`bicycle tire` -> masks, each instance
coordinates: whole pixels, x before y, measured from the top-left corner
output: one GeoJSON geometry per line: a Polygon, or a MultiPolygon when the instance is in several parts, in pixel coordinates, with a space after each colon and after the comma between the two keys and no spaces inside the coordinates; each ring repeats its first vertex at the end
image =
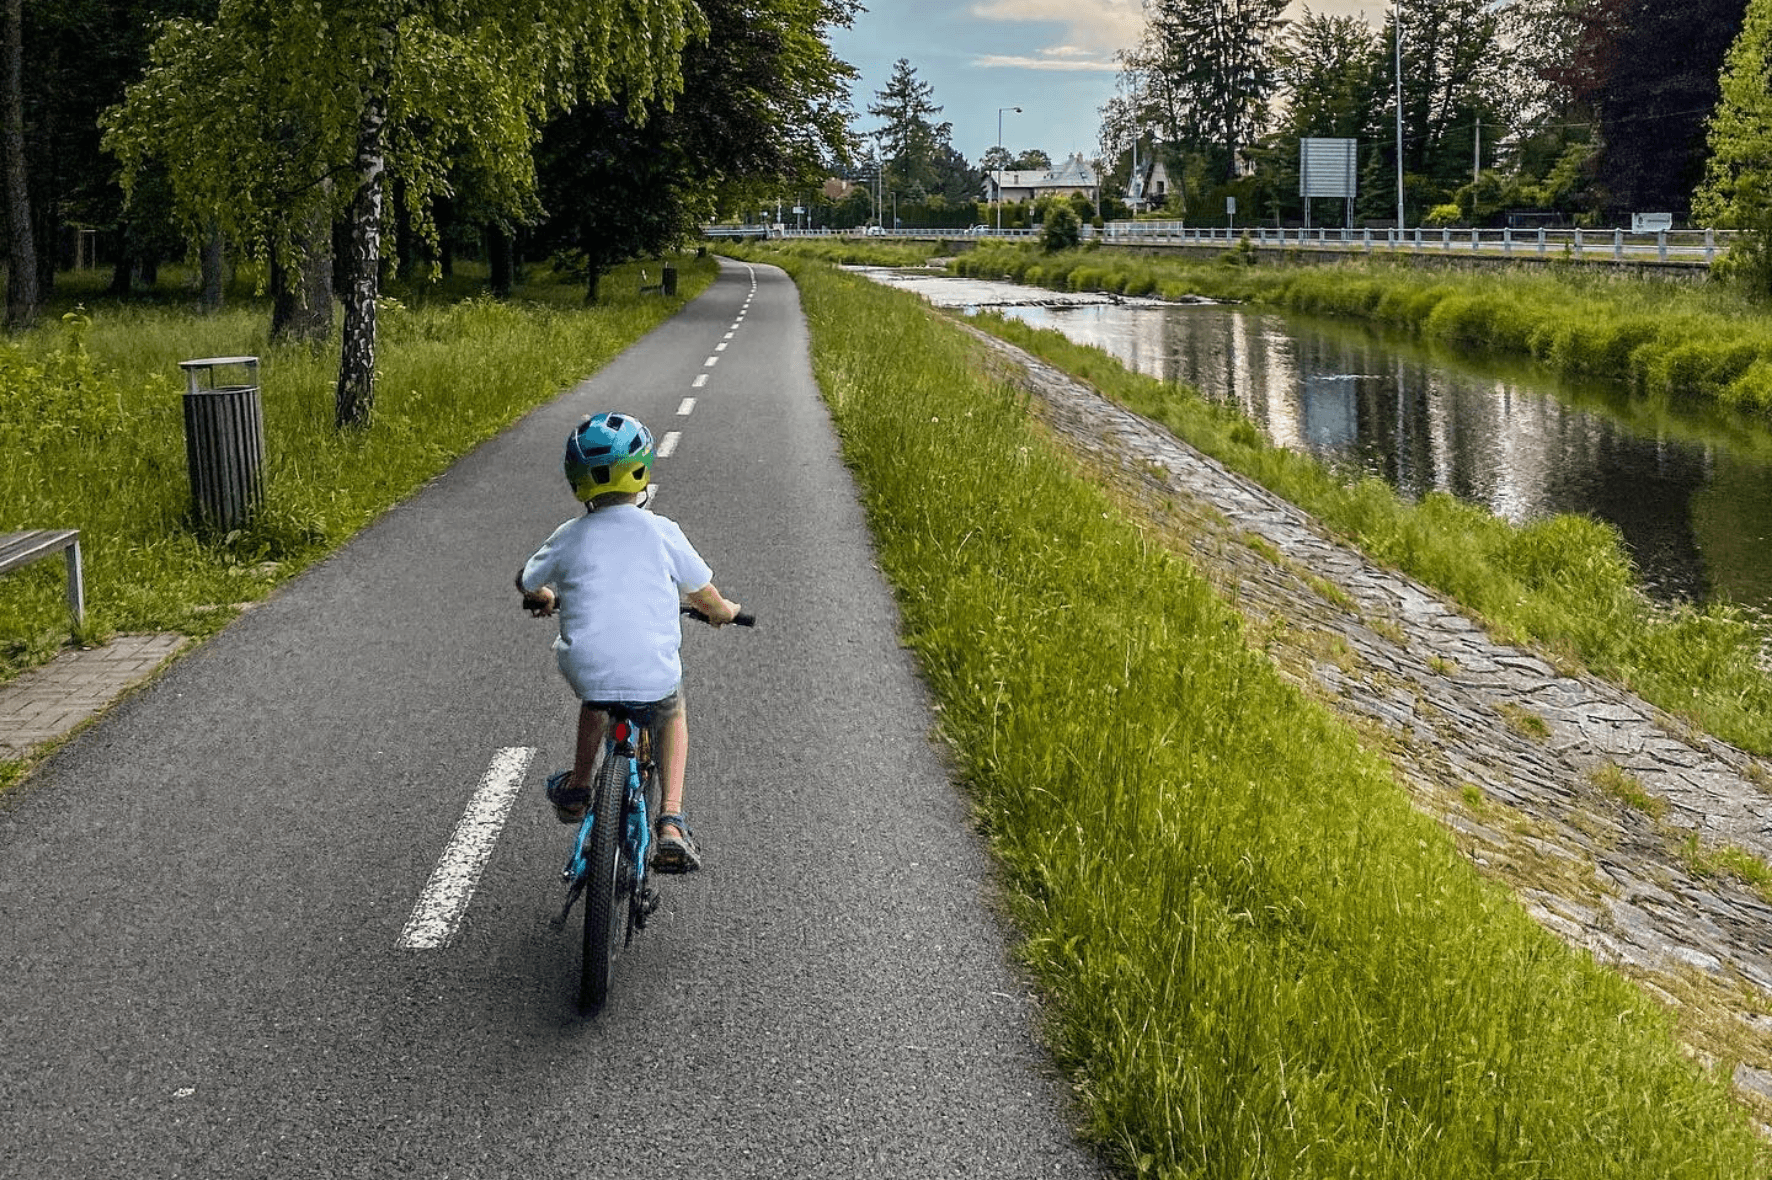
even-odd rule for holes
{"type": "Polygon", "coordinates": [[[585,894],[583,946],[579,1002],[580,1010],[590,1016],[600,1012],[607,1000],[612,974],[612,960],[619,928],[625,933],[626,908],[619,904],[620,853],[628,760],[608,751],[592,783],[595,819],[588,852],[588,878],[585,894]]]}

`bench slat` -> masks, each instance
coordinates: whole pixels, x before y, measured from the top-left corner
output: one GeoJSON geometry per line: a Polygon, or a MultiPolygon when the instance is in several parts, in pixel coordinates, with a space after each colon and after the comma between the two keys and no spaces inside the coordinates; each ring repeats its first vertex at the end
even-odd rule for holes
{"type": "Polygon", "coordinates": [[[0,574],[39,559],[53,552],[76,545],[79,535],[78,530],[34,530],[25,532],[10,533],[0,536],[0,574]]]}

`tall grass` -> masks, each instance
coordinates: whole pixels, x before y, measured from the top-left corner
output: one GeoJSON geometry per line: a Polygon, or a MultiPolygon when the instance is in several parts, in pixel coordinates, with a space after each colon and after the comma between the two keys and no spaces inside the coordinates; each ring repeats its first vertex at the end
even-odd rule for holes
{"type": "Polygon", "coordinates": [[[1087,1107],[1089,1133],[1138,1175],[1207,1177],[1434,1176],[1733,1177],[1764,1174],[1771,1161],[1727,1096],[1722,1074],[1705,1073],[1681,1056],[1663,1016],[1624,982],[1542,932],[1501,889],[1481,881],[1438,826],[1412,809],[1385,765],[1246,646],[1236,617],[1185,562],[1154,546],[1030,426],[1019,394],[986,378],[969,342],[916,299],[807,263],[791,262],[812,328],[815,367],[863,492],[882,562],[941,712],[941,725],[1005,869],[1028,960],[1053,998],[1051,1036],[1087,1107]]]}
{"type": "Polygon", "coordinates": [[[1573,267],[1554,271],[1464,272],[1412,267],[1389,259],[1323,265],[1238,264],[1255,256],[1230,251],[1221,263],[1206,263],[1098,248],[1047,255],[1031,248],[992,243],[948,263],[957,273],[1002,278],[1062,289],[1098,290],[1175,298],[1190,294],[1263,303],[1316,314],[1356,317],[1403,328],[1430,340],[1534,359],[1562,374],[1620,379],[1648,393],[1704,396],[1730,406],[1772,412],[1772,315],[1731,288],[1624,279],[1573,267]]]}
{"type": "MultiPolygon", "coordinates": [[[[217,315],[197,316],[179,301],[138,304],[95,302],[0,347],[0,529],[77,526],[82,532],[90,615],[82,639],[118,631],[159,630],[204,634],[232,618],[235,604],[250,601],[335,547],[446,467],[456,457],[615,356],[708,283],[716,264],[684,260],[679,298],[640,297],[632,267],[604,280],[605,303],[586,308],[580,287],[536,281],[506,303],[456,290],[415,289],[383,300],[374,423],[368,430],[339,433],[332,424],[337,345],[322,352],[267,343],[268,306],[242,297],[217,315]],[[266,504],[248,529],[224,539],[202,539],[190,528],[179,360],[240,353],[260,356],[266,443],[266,504]]],[[[0,577],[0,678],[50,658],[69,637],[59,562],[0,577]]]]}

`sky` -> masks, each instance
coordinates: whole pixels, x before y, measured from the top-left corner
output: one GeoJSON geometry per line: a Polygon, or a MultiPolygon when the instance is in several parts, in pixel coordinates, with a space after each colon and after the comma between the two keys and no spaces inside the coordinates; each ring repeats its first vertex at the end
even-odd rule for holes
{"type": "MultiPolygon", "coordinates": [[[[1098,152],[1099,108],[1115,93],[1117,51],[1135,45],[1144,24],[1141,0],[863,0],[870,5],[849,28],[831,31],[832,51],[860,71],[851,93],[861,131],[874,130],[880,121],[864,112],[889,79],[896,59],[907,59],[920,80],[934,85],[933,101],[944,109],[936,119],[951,122],[953,146],[974,163],[998,140],[998,107],[1022,109],[1002,111],[1002,142],[1013,154],[1039,147],[1057,163],[1074,151],[1090,158],[1098,152]]],[[[1388,6],[1385,0],[1313,0],[1311,11],[1332,15],[1364,15],[1376,23],[1388,6]]],[[[1295,0],[1286,15],[1297,16],[1302,6],[1295,0]]]]}

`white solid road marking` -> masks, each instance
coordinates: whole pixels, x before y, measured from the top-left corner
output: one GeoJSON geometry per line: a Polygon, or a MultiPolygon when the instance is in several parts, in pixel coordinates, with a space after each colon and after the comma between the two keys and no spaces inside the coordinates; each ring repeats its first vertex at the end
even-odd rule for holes
{"type": "Polygon", "coordinates": [[[665,433],[656,450],[657,458],[668,458],[673,453],[680,438],[680,432],[672,431],[665,433]]]}
{"type": "Polygon", "coordinates": [[[677,411],[678,416],[686,416],[692,413],[697,400],[693,397],[685,397],[681,401],[677,411]]]}
{"type": "Polygon", "coordinates": [[[697,376],[692,383],[692,388],[701,388],[705,386],[708,380],[709,375],[704,373],[697,376]]]}
{"type": "Polygon", "coordinates": [[[453,937],[535,752],[531,747],[508,747],[497,751],[417,902],[396,944],[403,949],[432,949],[446,945],[453,937]]]}

